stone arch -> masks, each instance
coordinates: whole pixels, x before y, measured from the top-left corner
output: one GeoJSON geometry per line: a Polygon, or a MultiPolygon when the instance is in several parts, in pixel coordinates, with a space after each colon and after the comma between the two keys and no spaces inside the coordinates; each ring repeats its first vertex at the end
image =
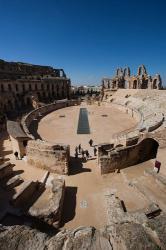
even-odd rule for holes
{"type": "Polygon", "coordinates": [[[11,100],[8,100],[8,110],[12,110],[13,109],[13,105],[11,100]]]}
{"type": "Polygon", "coordinates": [[[8,84],[8,90],[11,91],[12,89],[11,84],[8,84]]]}
{"type": "Polygon", "coordinates": [[[157,76],[153,77],[152,82],[152,89],[161,89],[162,85],[161,79],[160,75],[155,75],[157,76]]]}
{"type": "Polygon", "coordinates": [[[1,84],[1,92],[4,92],[4,86],[5,85],[1,84]]]}
{"type": "Polygon", "coordinates": [[[138,74],[139,76],[143,75],[147,75],[147,71],[145,66],[143,65],[142,65],[138,67],[138,74]]]}
{"type": "Polygon", "coordinates": [[[133,89],[137,89],[137,80],[134,80],[133,83],[133,89]]]}
{"type": "Polygon", "coordinates": [[[124,70],[124,77],[127,76],[131,77],[130,76],[130,68],[128,67],[127,66],[124,70]]]}
{"type": "Polygon", "coordinates": [[[118,76],[119,77],[123,75],[123,69],[121,68],[117,68],[116,72],[116,76],[118,76]]]}
{"type": "Polygon", "coordinates": [[[26,102],[27,106],[31,106],[32,104],[31,99],[28,95],[28,97],[26,97],[26,102]]]}
{"type": "Polygon", "coordinates": [[[38,87],[36,83],[35,85],[35,91],[39,90],[38,89],[38,87]]]}
{"type": "Polygon", "coordinates": [[[157,83],[157,79],[154,79],[153,82],[152,86],[153,84],[152,88],[154,89],[157,89],[158,88],[157,83]]]}
{"type": "Polygon", "coordinates": [[[22,84],[22,91],[25,92],[25,84],[22,84]]]}
{"type": "Polygon", "coordinates": [[[156,158],[159,145],[159,144],[155,139],[151,138],[147,138],[143,139],[140,143],[139,154],[139,162],[141,162],[156,158]]]}

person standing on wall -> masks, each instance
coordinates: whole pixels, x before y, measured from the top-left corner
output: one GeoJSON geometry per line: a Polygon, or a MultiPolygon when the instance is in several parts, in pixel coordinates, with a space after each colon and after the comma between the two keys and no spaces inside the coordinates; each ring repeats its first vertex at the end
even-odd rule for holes
{"type": "Polygon", "coordinates": [[[97,150],[95,146],[94,147],[94,156],[97,156],[97,150]]]}
{"type": "Polygon", "coordinates": [[[19,160],[18,153],[19,152],[15,151],[14,154],[16,160],[19,160]]]}
{"type": "Polygon", "coordinates": [[[91,148],[93,144],[93,140],[91,139],[90,138],[89,143],[89,144],[91,148]]]}
{"type": "Polygon", "coordinates": [[[81,144],[79,144],[78,149],[79,153],[81,153],[81,144]]]}

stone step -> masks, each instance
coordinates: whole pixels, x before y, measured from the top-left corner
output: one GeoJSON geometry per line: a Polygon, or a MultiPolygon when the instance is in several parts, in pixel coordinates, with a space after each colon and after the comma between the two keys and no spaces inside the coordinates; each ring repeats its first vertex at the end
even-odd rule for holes
{"type": "Polygon", "coordinates": [[[17,186],[24,182],[22,178],[21,179],[20,175],[17,175],[13,177],[8,180],[4,185],[4,187],[8,190],[12,189],[17,186]]]}
{"type": "Polygon", "coordinates": [[[26,206],[26,205],[32,197],[34,193],[38,190],[39,182],[27,181],[22,184],[21,184],[19,189],[18,192],[16,192],[12,198],[11,203],[12,205],[16,207],[20,207],[22,208],[26,206]]]}

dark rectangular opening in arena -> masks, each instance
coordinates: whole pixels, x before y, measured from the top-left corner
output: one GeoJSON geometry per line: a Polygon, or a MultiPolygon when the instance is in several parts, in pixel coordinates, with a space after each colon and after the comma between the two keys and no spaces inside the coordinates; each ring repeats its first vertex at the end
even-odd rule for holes
{"type": "Polygon", "coordinates": [[[86,108],[80,108],[79,118],[78,123],[77,134],[90,134],[90,130],[88,116],[88,112],[86,108]]]}

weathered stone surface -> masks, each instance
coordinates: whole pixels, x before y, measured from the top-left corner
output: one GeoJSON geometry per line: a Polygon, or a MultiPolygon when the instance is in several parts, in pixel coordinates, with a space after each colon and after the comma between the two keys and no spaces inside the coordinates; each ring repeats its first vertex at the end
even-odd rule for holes
{"type": "Polygon", "coordinates": [[[133,250],[148,250],[157,249],[158,246],[157,245],[151,238],[147,233],[142,225],[139,224],[126,222],[126,223],[113,224],[113,225],[107,228],[107,231],[110,232],[110,240],[114,249],[133,250]]]}
{"type": "Polygon", "coordinates": [[[10,227],[0,227],[0,249],[3,250],[30,250],[28,249],[35,250],[44,250],[45,243],[48,238],[49,237],[45,234],[30,228],[23,226],[14,226],[10,227]]]}
{"type": "Polygon", "coordinates": [[[157,237],[160,243],[160,245],[161,249],[165,250],[166,248],[166,214],[164,213],[159,216],[147,221],[146,226],[147,227],[151,229],[153,234],[151,235],[155,238],[157,237]]]}
{"type": "Polygon", "coordinates": [[[37,218],[47,223],[48,224],[58,227],[61,217],[62,208],[63,204],[65,188],[65,184],[64,180],[60,179],[53,179],[52,182],[52,186],[50,187],[46,186],[45,190],[44,191],[30,209],[28,213],[32,216],[37,218]]]}
{"type": "Polygon", "coordinates": [[[28,163],[36,167],[45,169],[51,172],[57,173],[60,174],[68,174],[69,160],[69,145],[59,144],[51,144],[51,143],[39,140],[32,140],[28,142],[27,149],[27,159],[28,163]]]}
{"type": "Polygon", "coordinates": [[[123,206],[123,202],[117,197],[113,194],[111,194],[106,196],[107,208],[107,225],[113,225],[111,224],[130,222],[137,223],[141,223],[141,224],[147,221],[147,218],[145,214],[140,212],[130,213],[125,211],[125,209],[123,206]]]}
{"type": "MultiPolygon", "coordinates": [[[[153,238],[148,232],[146,228],[141,225],[136,223],[125,222],[123,223],[119,223],[113,224],[101,230],[97,230],[92,227],[80,227],[74,230],[63,230],[53,236],[49,236],[34,229],[29,228],[24,226],[0,227],[0,242],[1,250],[23,250],[21,249],[30,250],[28,249],[35,250],[41,249],[48,250],[109,250],[136,250],[134,249],[143,250],[155,250],[159,249],[159,247],[153,238]]],[[[159,237],[163,240],[164,238],[164,233],[159,237]]],[[[161,249],[165,249],[163,243],[161,249]]]]}

